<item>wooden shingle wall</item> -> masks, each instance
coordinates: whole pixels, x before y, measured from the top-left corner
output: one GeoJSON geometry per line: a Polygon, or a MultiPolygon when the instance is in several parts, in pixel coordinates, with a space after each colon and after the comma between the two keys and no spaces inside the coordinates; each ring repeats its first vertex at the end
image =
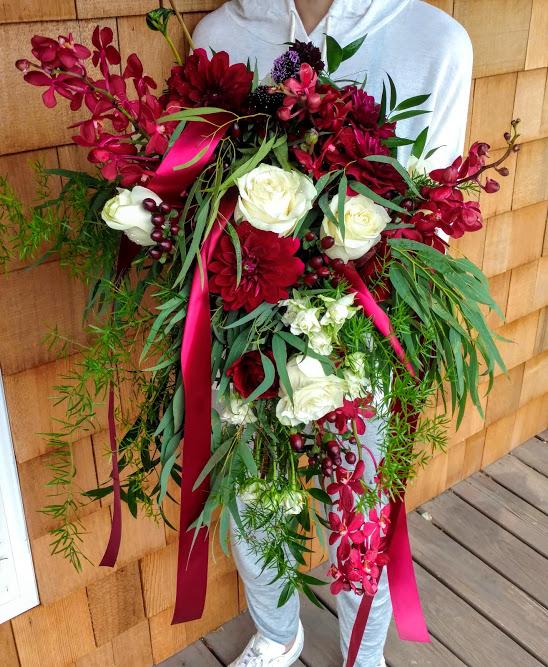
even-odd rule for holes
{"type": "MultiPolygon", "coordinates": [[[[244,603],[233,564],[218,551],[211,557],[209,597],[204,619],[181,626],[170,626],[176,556],[176,535],[145,518],[125,519],[125,532],[119,562],[114,571],[87,565],[79,575],[59,557],[49,557],[49,519],[36,512],[46,501],[43,442],[36,433],[50,430],[56,414],[49,399],[56,376],[70,361],[56,361],[40,341],[53,324],[81,341],[80,314],[85,290],[66,275],[53,259],[29,272],[19,261],[11,264],[7,275],[0,277],[1,330],[0,357],[41,601],[42,605],[0,626],[0,664],[4,667],[139,667],[159,662],[237,613],[244,603]]],[[[475,47],[475,77],[470,117],[471,139],[488,139],[496,150],[502,149],[501,136],[513,115],[522,118],[523,147],[510,163],[511,173],[496,196],[490,196],[484,205],[488,219],[484,229],[454,245],[454,252],[463,252],[484,268],[507,322],[490,315],[491,325],[509,341],[501,344],[510,373],[497,377],[493,392],[485,401],[485,419],[471,409],[458,433],[451,430],[448,452],[436,456],[427,469],[420,473],[410,489],[409,502],[413,507],[494,460],[548,425],[548,237],[546,226],[548,203],[548,103],[547,68],[548,0],[437,0],[434,4],[455,16],[468,30],[475,47]]],[[[87,41],[96,22],[112,26],[123,55],[138,50],[149,73],[159,79],[169,70],[170,53],[145,27],[143,15],[157,4],[154,0],[6,0],[0,4],[0,70],[3,94],[0,98],[0,170],[28,202],[34,197],[30,164],[39,160],[44,165],[72,168],[84,164],[81,153],[70,145],[70,115],[63,103],[50,112],[43,108],[39,91],[24,84],[12,61],[26,54],[32,34],[73,34],[87,41]]],[[[95,433],[75,435],[79,485],[86,489],[105,476],[106,420],[102,414],[95,433]]],[[[107,504],[90,506],[83,514],[86,554],[97,564],[108,535],[111,508],[107,504]]],[[[221,0],[179,0],[190,27],[206,12],[221,4],[221,0]]]]}

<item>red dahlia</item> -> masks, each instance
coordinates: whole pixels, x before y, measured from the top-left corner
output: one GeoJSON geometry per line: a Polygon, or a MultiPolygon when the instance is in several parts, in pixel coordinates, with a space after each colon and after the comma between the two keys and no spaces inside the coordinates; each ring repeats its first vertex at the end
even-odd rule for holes
{"type": "Polygon", "coordinates": [[[246,101],[251,89],[253,75],[243,63],[229,65],[229,55],[224,51],[216,52],[210,61],[204,49],[196,49],[187,59],[184,65],[173,67],[168,82],[169,100],[181,106],[192,108],[206,106],[221,107],[228,110],[240,110],[246,101]]]}
{"type": "Polygon", "coordinates": [[[225,310],[236,310],[243,307],[248,313],[263,302],[276,303],[288,297],[288,288],[295,284],[300,275],[304,272],[304,264],[300,259],[294,256],[300,245],[298,239],[287,237],[280,237],[275,233],[256,229],[247,222],[242,222],[236,228],[240,240],[242,260],[242,273],[239,285],[237,285],[237,266],[236,255],[232,241],[228,235],[224,235],[216,249],[213,259],[209,267],[212,275],[210,282],[210,291],[221,295],[225,310]]]}

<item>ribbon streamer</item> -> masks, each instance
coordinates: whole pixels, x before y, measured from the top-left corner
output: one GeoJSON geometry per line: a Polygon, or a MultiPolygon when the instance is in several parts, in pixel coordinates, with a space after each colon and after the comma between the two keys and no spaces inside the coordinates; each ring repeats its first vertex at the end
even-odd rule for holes
{"type": "MultiPolygon", "coordinates": [[[[194,121],[187,124],[184,130],[163,159],[148,187],[165,201],[176,204],[180,203],[181,195],[192,183],[210,161],[219,142],[226,132],[234,115],[227,112],[209,115],[208,120],[203,122],[194,121]],[[175,172],[174,168],[188,163],[188,167],[175,172]],[[195,159],[198,154],[200,159],[195,159]]],[[[120,547],[122,530],[121,490],[118,461],[118,451],[114,410],[114,388],[111,382],[108,394],[108,421],[110,445],[112,461],[113,509],[110,536],[100,566],[115,567],[120,547]]],[[[114,282],[117,287],[141,248],[132,242],[123,234],[120,243],[114,282]]],[[[186,503],[186,499],[182,497],[181,504],[186,503]]],[[[208,433],[210,416],[208,416],[208,433]]]]}
{"type": "Polygon", "coordinates": [[[211,451],[211,324],[207,265],[210,260],[227,221],[234,212],[236,198],[228,194],[221,202],[218,219],[202,247],[201,255],[203,274],[197,266],[194,272],[183,336],[181,354],[181,362],[185,402],[184,440],[182,446],[182,474],[179,543],[176,597],[172,625],[202,617],[207,586],[208,558],[208,529],[203,525],[196,534],[190,527],[200,514],[209,495],[209,478],[205,479],[199,487],[193,491],[195,482],[210,457],[211,451]]]}

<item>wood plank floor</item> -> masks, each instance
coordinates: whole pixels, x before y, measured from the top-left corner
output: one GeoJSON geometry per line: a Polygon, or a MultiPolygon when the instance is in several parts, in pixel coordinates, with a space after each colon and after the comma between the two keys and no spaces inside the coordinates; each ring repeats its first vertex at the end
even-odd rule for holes
{"type": "MultiPolygon", "coordinates": [[[[548,666],[548,434],[546,430],[505,457],[409,514],[409,522],[415,569],[432,643],[425,645],[399,641],[394,627],[390,628],[385,651],[388,667],[533,667],[548,666]]],[[[244,613],[157,667],[224,667],[235,659],[255,629],[248,614],[244,613]]],[[[318,591],[327,608],[322,610],[303,599],[301,616],[305,631],[305,646],[297,667],[341,667],[335,599],[324,589],[318,591]]],[[[319,566],[314,575],[324,579],[326,566],[319,566]]]]}

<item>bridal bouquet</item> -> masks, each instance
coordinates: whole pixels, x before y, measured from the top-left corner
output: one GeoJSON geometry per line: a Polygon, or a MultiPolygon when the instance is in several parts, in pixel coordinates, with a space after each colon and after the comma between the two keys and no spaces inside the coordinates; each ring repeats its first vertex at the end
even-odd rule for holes
{"type": "MultiPolygon", "coordinates": [[[[396,540],[405,517],[402,502],[406,484],[432,448],[444,446],[444,417],[429,409],[439,397],[460,421],[469,398],[481,411],[478,381],[504,365],[483,316],[486,309],[496,309],[483,274],[470,260],[446,255],[446,237],[458,238],[483,226],[476,194],[498,190],[497,181],[483,175],[489,168],[507,176],[501,161],[488,163],[489,145],[475,142],[468,153],[444,168],[428,171],[427,129],[411,139],[397,135],[397,121],[427,112],[428,94],[401,100],[390,77],[379,101],[361,83],[337,84],[336,69],[358,51],[363,39],[343,47],[328,36],[326,64],[316,46],[296,41],[274,63],[269,77],[261,82],[249,64],[230,64],[227,53],[196,49],[183,63],[167,33],[169,10],[156,10],[148,15],[148,26],[166,36],[177,60],[160,96],[135,53],[122,65],[110,28],[95,28],[91,51],[68,37],[32,37],[32,59],[16,62],[28,83],[45,88],[43,99],[48,108],[64,97],[76,113],[74,142],[89,149],[88,160],[100,170],[96,175],[64,170],[40,170],[42,180],[62,176],[63,189],[25,214],[4,181],[2,198],[22,256],[34,254],[46,243],[66,266],[90,285],[86,316],[89,339],[76,367],[58,388],[68,416],[51,437],[57,488],[69,494],[45,509],[59,518],[52,546],[79,565],[77,504],[114,493],[113,533],[103,563],[114,564],[119,542],[121,501],[157,517],[175,484],[182,485],[179,588],[192,591],[192,600],[177,598],[176,621],[201,613],[207,568],[207,532],[214,523],[225,550],[230,520],[264,566],[274,567],[284,584],[280,605],[298,588],[316,601],[311,585],[321,583],[304,572],[311,525],[338,547],[330,570],[333,593],[351,590],[370,599],[374,595],[382,567],[398,560],[396,540]],[[113,466],[112,479],[78,498],[72,491],[71,432],[93,422],[97,405],[108,401],[113,466]],[[362,439],[371,418],[381,425],[382,455],[375,458],[362,439]],[[130,389],[133,408],[129,417],[114,409],[116,394],[130,389]],[[412,158],[407,166],[397,160],[396,151],[408,145],[412,158]],[[366,465],[375,470],[368,485],[363,480],[366,465]]],[[[514,122],[505,157],[517,148],[514,122]]]]}

